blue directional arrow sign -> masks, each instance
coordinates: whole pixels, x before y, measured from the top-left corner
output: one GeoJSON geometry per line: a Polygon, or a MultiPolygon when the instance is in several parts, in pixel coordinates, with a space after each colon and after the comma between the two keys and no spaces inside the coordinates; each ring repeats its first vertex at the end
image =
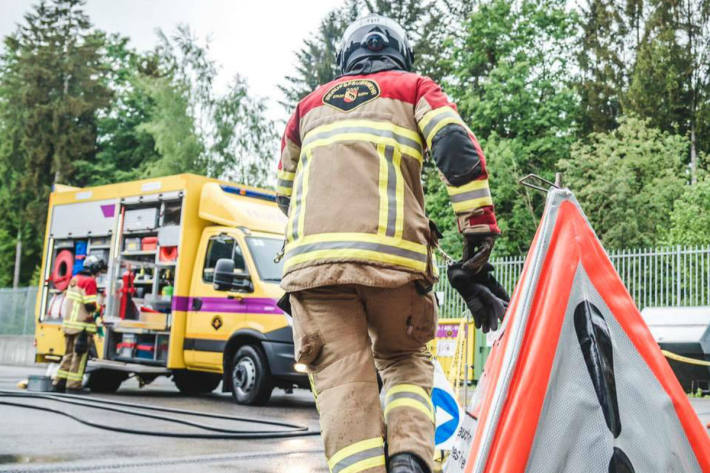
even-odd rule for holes
{"type": "Polygon", "coordinates": [[[434,387],[431,396],[435,411],[436,422],[435,443],[437,447],[442,448],[443,444],[453,439],[460,422],[460,412],[458,404],[450,392],[444,389],[434,387]]]}

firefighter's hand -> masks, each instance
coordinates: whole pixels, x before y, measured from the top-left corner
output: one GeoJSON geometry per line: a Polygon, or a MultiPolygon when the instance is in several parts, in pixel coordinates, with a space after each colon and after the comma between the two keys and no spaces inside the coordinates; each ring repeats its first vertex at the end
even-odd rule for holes
{"type": "Polygon", "coordinates": [[[485,265],[477,274],[473,274],[469,271],[463,268],[463,264],[459,262],[449,266],[447,273],[448,279],[452,285],[462,297],[466,303],[473,316],[476,327],[481,329],[484,333],[497,330],[499,323],[503,318],[508,305],[508,295],[491,274],[493,267],[489,264],[485,265]]]}
{"type": "Polygon", "coordinates": [[[474,274],[479,273],[489,259],[494,246],[496,235],[492,234],[464,234],[465,239],[462,260],[462,268],[474,274]]]}

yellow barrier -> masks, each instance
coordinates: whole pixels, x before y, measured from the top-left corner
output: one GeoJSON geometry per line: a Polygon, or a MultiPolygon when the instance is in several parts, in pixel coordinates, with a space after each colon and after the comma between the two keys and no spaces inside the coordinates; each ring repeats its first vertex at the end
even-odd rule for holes
{"type": "Polygon", "coordinates": [[[458,383],[453,383],[456,377],[461,384],[467,378],[469,382],[473,380],[474,374],[473,370],[475,347],[475,326],[472,320],[467,323],[466,318],[453,318],[449,319],[439,319],[437,329],[436,338],[428,344],[428,348],[440,363],[449,380],[455,389],[458,383]],[[469,369],[467,374],[464,365],[468,365],[469,369]],[[464,333],[459,334],[462,328],[464,333]]]}
{"type": "Polygon", "coordinates": [[[664,355],[668,358],[676,361],[688,364],[710,367],[710,361],[700,360],[679,355],[675,353],[665,350],[661,350],[664,355]]]}

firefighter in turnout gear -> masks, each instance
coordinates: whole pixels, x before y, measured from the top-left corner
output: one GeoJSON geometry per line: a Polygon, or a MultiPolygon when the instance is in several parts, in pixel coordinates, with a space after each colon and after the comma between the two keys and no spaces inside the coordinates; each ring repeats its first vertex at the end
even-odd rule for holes
{"type": "Polygon", "coordinates": [[[338,57],[342,76],[318,88],[299,103],[285,130],[278,172],[278,204],[288,216],[282,286],[289,296],[293,317],[296,362],[306,364],[319,411],[328,465],[331,472],[431,472],[434,447],[434,410],[430,399],[434,369],[424,344],[434,338],[436,326],[436,302],[431,289],[438,277],[433,258],[438,232],[425,215],[421,177],[423,160],[428,156],[436,163],[444,180],[465,242],[466,263],[475,270],[486,264],[495,237],[499,234],[488,184],[484,155],[477,141],[437,83],[411,72],[413,55],[404,31],[396,22],[374,14],[356,21],[346,30],[338,57]],[[376,369],[383,379],[384,405],[380,405],[376,369]]]}
{"type": "Polygon", "coordinates": [[[97,330],[94,315],[98,308],[96,275],[107,268],[103,259],[90,255],[85,258],[82,270],[72,278],[66,292],[61,311],[63,322],[62,326],[65,338],[65,352],[58,370],[53,380],[53,391],[61,392],[66,389],[66,393],[80,393],[90,347],[93,342],[93,336],[97,330]]]}

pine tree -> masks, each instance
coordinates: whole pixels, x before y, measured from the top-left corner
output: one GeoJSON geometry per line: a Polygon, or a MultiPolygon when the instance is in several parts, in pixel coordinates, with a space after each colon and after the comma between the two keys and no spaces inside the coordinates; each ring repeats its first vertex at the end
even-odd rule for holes
{"type": "MultiPolygon", "coordinates": [[[[626,41],[628,35],[627,18],[623,7],[614,0],[589,0],[580,9],[582,32],[577,50],[577,58],[580,72],[577,82],[577,89],[580,96],[579,123],[581,133],[585,135],[591,132],[600,132],[612,130],[617,126],[617,117],[621,114],[622,98],[624,93],[628,68],[624,57],[626,41]]],[[[628,10],[632,13],[636,11],[635,5],[643,0],[629,0],[628,10]]]]}
{"type": "Polygon", "coordinates": [[[627,97],[627,110],[649,118],[652,125],[661,129],[689,136],[691,143],[688,159],[692,182],[696,181],[699,152],[710,151],[710,73],[710,3],[705,0],[685,0],[673,1],[656,0],[649,2],[650,12],[641,41],[627,97]]]}
{"type": "Polygon", "coordinates": [[[0,120],[4,123],[0,164],[3,174],[13,174],[11,196],[6,191],[0,204],[2,225],[10,225],[6,233],[20,235],[27,241],[23,253],[22,280],[26,281],[39,263],[40,251],[40,236],[44,234],[48,196],[51,186],[56,183],[73,183],[76,166],[94,159],[97,151],[96,140],[97,112],[108,105],[112,94],[102,81],[106,71],[102,60],[103,36],[93,31],[88,18],[82,9],[83,0],[42,0],[26,14],[16,33],[6,38],[2,58],[4,72],[0,78],[2,101],[0,108],[0,120]]]}

